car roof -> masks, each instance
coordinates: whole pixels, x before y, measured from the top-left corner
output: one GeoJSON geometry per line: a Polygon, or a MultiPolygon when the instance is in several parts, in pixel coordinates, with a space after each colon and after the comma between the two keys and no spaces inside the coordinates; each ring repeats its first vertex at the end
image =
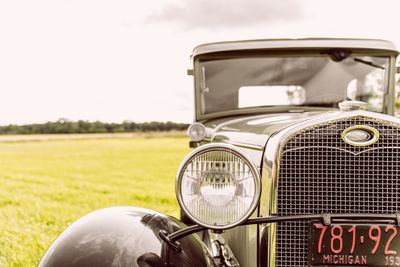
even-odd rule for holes
{"type": "Polygon", "coordinates": [[[336,38],[307,38],[305,39],[267,39],[253,40],[233,41],[210,43],[200,45],[194,48],[192,56],[194,57],[199,55],[213,53],[235,51],[274,50],[310,50],[331,49],[336,48],[381,50],[398,55],[399,52],[393,43],[389,41],[377,39],[358,39],[336,38]]]}

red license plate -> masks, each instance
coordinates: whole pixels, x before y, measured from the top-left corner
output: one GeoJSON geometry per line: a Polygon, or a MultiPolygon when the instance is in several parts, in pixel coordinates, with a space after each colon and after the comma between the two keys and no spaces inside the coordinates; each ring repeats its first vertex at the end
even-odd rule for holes
{"type": "Polygon", "coordinates": [[[400,266],[400,229],[398,226],[389,224],[353,224],[349,223],[335,224],[328,226],[318,223],[309,223],[309,230],[308,259],[309,266],[327,266],[331,265],[344,266],[351,266],[355,265],[362,266],[400,266]]]}

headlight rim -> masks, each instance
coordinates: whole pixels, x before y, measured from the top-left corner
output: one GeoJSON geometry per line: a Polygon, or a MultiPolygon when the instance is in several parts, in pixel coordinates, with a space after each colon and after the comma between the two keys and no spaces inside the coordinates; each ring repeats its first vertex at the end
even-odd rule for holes
{"type": "Polygon", "coordinates": [[[259,171],[256,166],[247,154],[242,150],[233,145],[229,144],[221,143],[209,143],[211,144],[206,144],[199,147],[190,152],[184,159],[180,165],[176,176],[175,191],[177,200],[180,207],[191,220],[197,224],[206,228],[216,230],[222,230],[232,228],[239,225],[245,221],[252,215],[254,211],[257,207],[259,203],[261,194],[261,177],[259,171]],[[209,152],[210,151],[222,151],[231,153],[237,156],[246,162],[251,170],[255,177],[254,181],[255,185],[255,196],[249,209],[241,218],[231,223],[224,225],[211,225],[203,222],[197,219],[189,212],[184,203],[182,198],[181,191],[181,184],[182,174],[185,169],[192,159],[202,154],[209,152]]]}

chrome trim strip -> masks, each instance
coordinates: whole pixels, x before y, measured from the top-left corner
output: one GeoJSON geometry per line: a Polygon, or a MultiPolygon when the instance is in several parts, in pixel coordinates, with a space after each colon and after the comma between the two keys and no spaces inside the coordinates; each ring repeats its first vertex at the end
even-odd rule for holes
{"type": "MultiPolygon", "coordinates": [[[[208,120],[222,117],[238,115],[263,114],[268,113],[290,113],[291,111],[297,113],[305,112],[320,111],[337,111],[339,108],[316,107],[304,106],[269,106],[265,107],[255,107],[245,108],[227,111],[217,112],[213,113],[201,114],[200,109],[196,114],[196,120],[199,121],[204,120],[208,120]]],[[[195,95],[200,99],[200,94],[195,95]]],[[[200,106],[200,101],[198,101],[198,106],[200,106]]]]}
{"type": "Polygon", "coordinates": [[[244,40],[220,42],[208,43],[199,45],[193,49],[192,57],[196,57],[200,55],[209,53],[220,52],[261,49],[268,50],[291,50],[295,49],[302,50],[316,50],[336,48],[346,48],[356,50],[358,49],[364,51],[376,51],[398,55],[398,50],[392,42],[384,40],[374,39],[336,38],[302,38],[300,39],[266,39],[244,40]]]}
{"type": "Polygon", "coordinates": [[[387,80],[388,87],[388,91],[386,97],[387,113],[390,115],[395,115],[395,100],[394,102],[395,97],[396,69],[396,65],[397,57],[391,55],[389,63],[390,64],[389,69],[390,73],[387,73],[388,81],[387,80]],[[388,101],[391,100],[390,102],[388,101]]]}
{"type": "MultiPolygon", "coordinates": [[[[250,149],[254,150],[263,151],[263,147],[259,145],[253,145],[244,143],[234,142],[229,142],[225,140],[217,140],[218,143],[219,143],[230,144],[238,147],[250,149]]],[[[217,143],[213,143],[216,144],[217,144],[217,143]]]]}
{"type": "MultiPolygon", "coordinates": [[[[329,149],[341,151],[349,153],[353,155],[359,155],[363,153],[369,152],[370,151],[375,150],[388,149],[393,147],[384,147],[374,148],[366,149],[362,151],[356,153],[345,149],[335,147],[321,146],[310,146],[306,148],[328,148],[330,148],[329,149]]],[[[286,153],[287,152],[299,150],[300,150],[305,148],[307,147],[299,147],[297,148],[289,149],[283,152],[282,155],[286,153]]]]}

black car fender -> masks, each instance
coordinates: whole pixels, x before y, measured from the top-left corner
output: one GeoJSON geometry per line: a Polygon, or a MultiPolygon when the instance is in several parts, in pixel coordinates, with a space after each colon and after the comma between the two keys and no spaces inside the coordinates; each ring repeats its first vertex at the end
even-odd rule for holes
{"type": "Polygon", "coordinates": [[[175,218],[152,210],[135,207],[113,207],[95,211],[81,218],[69,226],[54,242],[49,248],[39,263],[38,267],[60,267],[67,266],[71,267],[92,266],[100,267],[113,266],[136,266],[140,267],[161,266],[215,266],[203,242],[194,234],[180,239],[181,250],[177,251],[168,246],[160,237],[159,233],[161,230],[171,233],[186,227],[186,225],[175,218]]]}

